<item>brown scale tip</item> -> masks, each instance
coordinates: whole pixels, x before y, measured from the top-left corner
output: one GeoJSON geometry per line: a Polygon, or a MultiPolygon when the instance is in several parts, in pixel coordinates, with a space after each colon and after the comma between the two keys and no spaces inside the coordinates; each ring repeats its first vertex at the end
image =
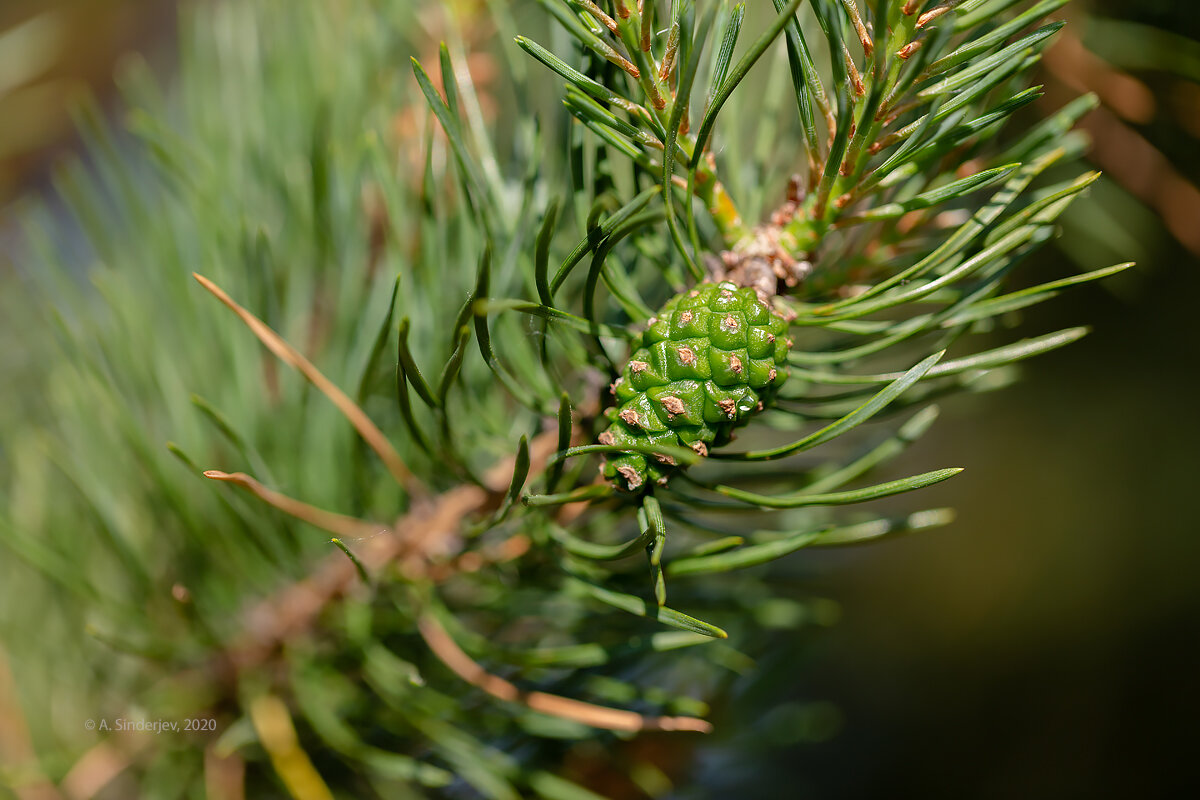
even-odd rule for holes
{"type": "Polygon", "coordinates": [[[628,425],[632,427],[642,427],[637,413],[633,409],[627,408],[619,412],[618,417],[628,425]]]}
{"type": "Polygon", "coordinates": [[[770,367],[768,373],[768,377],[769,381],[774,381],[778,375],[777,371],[774,367],[770,367]]]}
{"type": "Polygon", "coordinates": [[[669,417],[673,418],[677,415],[685,413],[686,409],[682,400],[676,396],[663,396],[660,401],[667,412],[669,417]]]}
{"type": "Polygon", "coordinates": [[[631,371],[636,374],[639,374],[645,371],[649,368],[649,363],[637,360],[631,360],[629,364],[631,371]]]}
{"type": "Polygon", "coordinates": [[[717,404],[728,417],[733,418],[736,413],[736,402],[731,398],[726,398],[721,400],[717,404]]]}
{"type": "Polygon", "coordinates": [[[610,431],[607,430],[598,435],[598,440],[601,445],[612,446],[615,444],[615,439],[610,431]]]}
{"type": "Polygon", "coordinates": [[[673,466],[677,465],[679,463],[672,457],[667,455],[659,454],[654,457],[661,463],[673,466]]]}
{"type": "Polygon", "coordinates": [[[624,381],[623,377],[618,377],[614,382],[609,385],[609,392],[614,396],[616,395],[617,389],[624,381]]]}
{"type": "Polygon", "coordinates": [[[683,310],[680,314],[679,319],[682,324],[686,324],[691,322],[694,316],[690,310],[683,310]]]}
{"type": "Polygon", "coordinates": [[[721,329],[728,331],[736,331],[739,327],[737,319],[732,315],[728,315],[721,320],[721,329]]]}
{"type": "Polygon", "coordinates": [[[738,356],[732,355],[730,361],[731,369],[736,373],[741,374],[744,369],[742,362],[738,356]]]}
{"type": "Polygon", "coordinates": [[[681,362],[685,365],[693,365],[696,361],[696,357],[693,351],[687,347],[679,347],[678,354],[681,362]]]}
{"type": "Polygon", "coordinates": [[[690,444],[691,449],[701,456],[705,458],[708,454],[708,450],[706,444],[702,441],[695,441],[690,444]]]}
{"type": "Polygon", "coordinates": [[[642,478],[632,466],[624,465],[617,468],[617,471],[625,480],[629,489],[633,490],[639,488],[643,482],[642,478]]]}

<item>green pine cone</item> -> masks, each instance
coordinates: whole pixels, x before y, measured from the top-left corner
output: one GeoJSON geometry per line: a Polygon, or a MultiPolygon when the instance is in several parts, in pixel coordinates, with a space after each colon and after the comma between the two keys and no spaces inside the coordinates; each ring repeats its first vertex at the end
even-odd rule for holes
{"type": "MultiPolygon", "coordinates": [[[[753,289],[726,282],[705,283],[671,298],[634,343],[632,356],[611,388],[617,404],[604,413],[613,424],[599,436],[599,443],[621,447],[671,445],[689,447],[703,456],[709,447],[728,443],[733,430],[770,403],[787,376],[786,357],[792,343],[788,336],[788,322],[781,314],[759,299],[753,289]]],[[[663,485],[677,464],[672,458],[631,453],[608,456],[601,471],[618,489],[637,490],[651,482],[663,485]]]]}

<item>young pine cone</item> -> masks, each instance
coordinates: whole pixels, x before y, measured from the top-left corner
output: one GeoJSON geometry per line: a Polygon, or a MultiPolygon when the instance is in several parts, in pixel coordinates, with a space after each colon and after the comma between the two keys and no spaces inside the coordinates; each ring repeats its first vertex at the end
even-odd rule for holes
{"type": "MultiPolygon", "coordinates": [[[[689,447],[702,456],[708,454],[708,447],[728,443],[733,430],[770,403],[787,376],[786,357],[791,345],[786,318],[759,299],[753,288],[739,288],[733,282],[703,283],[670,299],[640,337],[633,342],[633,355],[612,387],[617,405],[604,412],[612,424],[599,437],[599,443],[619,447],[672,445],[689,447]]],[[[601,471],[618,489],[637,490],[651,481],[663,485],[677,464],[671,457],[619,452],[608,457],[601,471]]]]}

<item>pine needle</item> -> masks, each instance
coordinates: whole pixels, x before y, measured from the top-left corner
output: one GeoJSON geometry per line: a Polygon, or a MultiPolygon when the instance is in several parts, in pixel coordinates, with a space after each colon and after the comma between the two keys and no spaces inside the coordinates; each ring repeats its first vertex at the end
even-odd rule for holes
{"type": "Polygon", "coordinates": [[[329,380],[306,358],[263,322],[235,301],[211,280],[197,273],[192,276],[206,289],[237,314],[266,347],[282,361],[300,372],[337,407],[372,449],[378,454],[397,482],[411,495],[423,493],[423,488],[392,445],[361,408],[339,388],[329,380]]]}

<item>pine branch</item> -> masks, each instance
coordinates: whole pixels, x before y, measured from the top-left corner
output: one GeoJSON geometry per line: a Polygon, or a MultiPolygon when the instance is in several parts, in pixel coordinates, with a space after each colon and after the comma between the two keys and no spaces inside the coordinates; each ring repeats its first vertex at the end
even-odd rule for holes
{"type": "Polygon", "coordinates": [[[42,600],[66,586],[65,614],[98,619],[94,660],[108,675],[120,647],[175,687],[197,685],[230,732],[191,767],[100,745],[65,780],[97,767],[200,775],[230,796],[273,780],[280,791],[388,796],[396,786],[459,789],[493,797],[588,795],[561,777],[560,737],[609,741],[583,728],[707,730],[698,684],[718,697],[727,675],[779,640],[755,622],[755,603],[778,596],[781,561],[808,547],[849,545],[948,523],[944,508],[887,518],[858,505],[948,480],[957,468],[886,480],[870,474],[931,428],[934,396],[1006,384],[1016,362],[1077,340],[1081,327],[1010,343],[979,340],[1014,313],[1128,264],[1008,289],[1008,280],[1097,176],[1051,177],[1083,149],[1071,126],[1095,101],[1083,99],[1016,137],[1000,127],[1041,94],[1022,77],[1059,28],[1042,22],[1061,2],[896,3],[848,0],[778,1],[759,18],[729,4],[539,1],[546,19],[563,28],[551,53],[494,6],[496,25],[547,79],[566,81],[558,115],[540,110],[537,69],[515,91],[488,85],[490,28],[465,19],[447,27],[399,2],[305,11],[267,3],[200,10],[175,112],[153,102],[130,116],[153,164],[154,185],[143,191],[95,125],[100,179],[72,170],[58,181],[105,266],[95,271],[104,305],[77,291],[53,229],[32,228],[32,244],[48,266],[30,277],[65,310],[45,326],[59,370],[37,380],[55,413],[16,442],[0,537],[27,567],[42,600]],[[185,276],[201,268],[214,279],[196,278],[251,329],[259,343],[196,300],[185,276]],[[247,491],[194,482],[202,463],[222,466],[204,474],[247,491]],[[413,70],[397,83],[396,52],[411,52],[413,70]],[[726,448],[743,425],[755,440],[726,448]],[[313,386],[334,404],[309,402],[313,386]],[[263,356],[259,342],[295,372],[263,356]]]}

